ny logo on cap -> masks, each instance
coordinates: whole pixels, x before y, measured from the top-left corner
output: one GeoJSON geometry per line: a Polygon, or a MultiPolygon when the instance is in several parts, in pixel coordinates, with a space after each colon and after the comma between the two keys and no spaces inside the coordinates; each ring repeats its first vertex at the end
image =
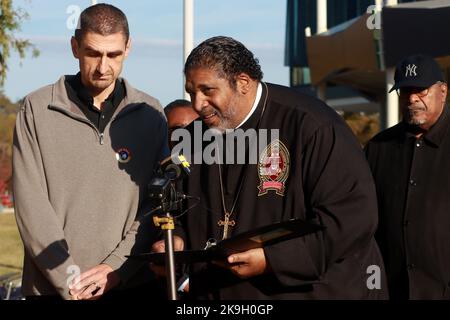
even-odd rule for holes
{"type": "Polygon", "coordinates": [[[417,71],[417,66],[413,64],[409,64],[406,69],[406,72],[405,77],[408,77],[417,76],[416,69],[417,71]]]}

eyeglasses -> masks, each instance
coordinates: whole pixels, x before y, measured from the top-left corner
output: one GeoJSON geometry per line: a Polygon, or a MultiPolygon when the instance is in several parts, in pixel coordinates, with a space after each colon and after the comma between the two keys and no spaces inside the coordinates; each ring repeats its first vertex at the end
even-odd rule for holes
{"type": "Polygon", "coordinates": [[[408,87],[404,87],[396,90],[397,94],[400,98],[408,98],[413,94],[417,95],[419,98],[423,98],[427,96],[429,92],[430,88],[422,88],[408,87]]]}
{"type": "Polygon", "coordinates": [[[446,83],[444,82],[438,81],[433,85],[427,88],[407,87],[403,87],[396,90],[397,94],[400,98],[408,98],[413,94],[417,95],[419,98],[423,98],[427,96],[428,95],[431,88],[435,85],[441,85],[446,83]]]}

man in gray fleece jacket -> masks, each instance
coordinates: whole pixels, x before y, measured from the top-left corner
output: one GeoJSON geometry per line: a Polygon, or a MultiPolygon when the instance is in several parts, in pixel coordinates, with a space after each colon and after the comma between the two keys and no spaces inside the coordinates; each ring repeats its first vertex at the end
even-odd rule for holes
{"type": "Polygon", "coordinates": [[[130,288],[136,285],[136,274],[149,268],[135,261],[126,259],[127,255],[148,250],[158,234],[149,217],[143,215],[150,210],[146,189],[159,161],[168,155],[167,138],[167,123],[157,100],[131,87],[127,81],[118,77],[130,48],[128,24],[124,13],[111,5],[99,4],[88,8],[81,14],[79,24],[71,43],[74,56],[79,60],[80,72],[75,76],[63,76],[56,83],[37,90],[26,97],[17,117],[14,139],[13,164],[14,191],[16,206],[16,218],[25,249],[23,276],[23,294],[28,297],[51,296],[67,299],[97,299],[111,289],[110,296],[115,290],[130,288]]]}

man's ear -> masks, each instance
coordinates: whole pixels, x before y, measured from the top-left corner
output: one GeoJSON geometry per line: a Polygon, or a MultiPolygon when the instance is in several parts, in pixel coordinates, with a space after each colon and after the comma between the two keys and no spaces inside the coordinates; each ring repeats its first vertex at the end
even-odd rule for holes
{"type": "Polygon", "coordinates": [[[252,80],[248,74],[244,73],[240,73],[236,78],[236,80],[237,90],[244,95],[251,91],[252,80]]]}
{"type": "Polygon", "coordinates": [[[72,37],[71,40],[71,46],[73,55],[77,60],[79,57],[79,47],[78,42],[75,37],[72,37]]]}
{"type": "Polygon", "coordinates": [[[127,58],[129,53],[131,49],[131,38],[129,38],[126,45],[125,52],[125,58],[127,58]]]}
{"type": "Polygon", "coordinates": [[[446,101],[448,92],[448,85],[446,83],[442,83],[440,87],[440,91],[442,98],[442,103],[444,103],[445,105],[446,101]]]}

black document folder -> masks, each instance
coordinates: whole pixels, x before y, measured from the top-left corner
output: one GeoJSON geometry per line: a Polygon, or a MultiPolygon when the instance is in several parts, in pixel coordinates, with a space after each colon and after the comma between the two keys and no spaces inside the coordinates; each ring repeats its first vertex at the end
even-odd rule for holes
{"type": "MultiPolygon", "coordinates": [[[[283,241],[307,235],[324,229],[324,227],[316,224],[310,223],[300,219],[293,219],[257,228],[217,242],[215,245],[203,250],[194,250],[178,251],[174,252],[175,261],[178,263],[187,263],[206,262],[214,260],[223,261],[231,254],[246,251],[251,249],[265,247],[283,241]]],[[[148,261],[158,264],[164,264],[165,260],[165,253],[146,253],[142,254],[129,256],[130,258],[148,261]]]]}

